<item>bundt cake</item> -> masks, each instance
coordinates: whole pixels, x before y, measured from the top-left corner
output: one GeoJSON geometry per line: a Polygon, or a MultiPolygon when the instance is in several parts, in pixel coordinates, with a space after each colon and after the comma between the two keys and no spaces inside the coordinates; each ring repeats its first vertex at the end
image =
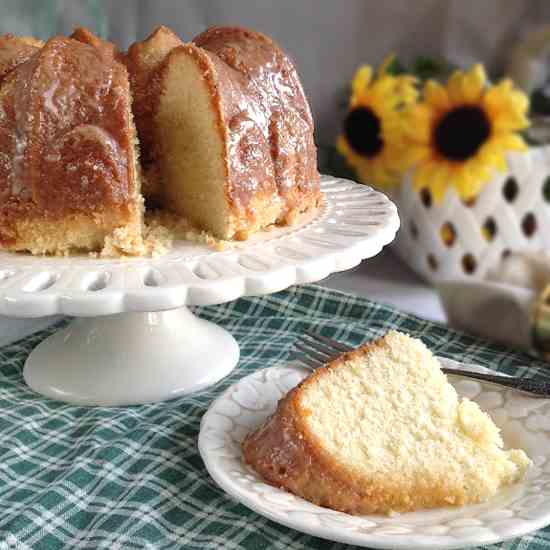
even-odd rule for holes
{"type": "Polygon", "coordinates": [[[160,178],[160,182],[146,185],[165,207],[183,216],[222,239],[244,239],[252,232],[269,225],[293,223],[299,213],[316,206],[320,196],[311,113],[296,71],[291,61],[271,39],[259,33],[239,28],[211,28],[194,39],[192,43],[184,44],[168,29],[161,27],[143,42],[130,47],[127,61],[135,97],[136,120],[148,179],[160,178]]]}
{"type": "MultiPolygon", "coordinates": [[[[130,91],[126,67],[114,58],[110,47],[96,47],[72,38],[54,37],[41,48],[34,43],[12,48],[13,57],[10,62],[4,46],[3,66],[12,68],[3,78],[0,91],[0,244],[2,248],[12,250],[28,250],[34,253],[65,253],[71,249],[98,250],[115,230],[123,231],[125,240],[140,239],[143,208],[139,182],[135,131],[132,120],[130,91]]],[[[14,42],[13,37],[4,37],[1,42],[5,46],[14,42]]]]}
{"type": "Polygon", "coordinates": [[[242,445],[245,461],[270,483],[285,489],[316,504],[352,514],[385,513],[451,505],[462,505],[486,500],[502,486],[518,481],[525,473],[530,461],[522,450],[504,450],[499,431],[490,418],[472,401],[460,399],[441,371],[439,363],[422,342],[393,330],[383,338],[342,356],[316,371],[285,396],[267,422],[247,436],[242,445]]]}
{"type": "Polygon", "coordinates": [[[171,211],[178,222],[188,222],[220,239],[244,239],[252,232],[272,224],[291,224],[300,213],[314,207],[320,199],[311,113],[293,64],[274,42],[263,35],[245,29],[213,28],[198,36],[193,43],[185,44],[168,28],[161,27],[145,40],[131,46],[126,54],[81,27],[69,37],[55,37],[46,42],[5,35],[0,40],[0,249],[62,254],[73,249],[143,254],[143,239],[148,229],[143,225],[144,196],[149,205],[171,211]],[[138,136],[141,143],[141,166],[138,160],[138,136]]]}

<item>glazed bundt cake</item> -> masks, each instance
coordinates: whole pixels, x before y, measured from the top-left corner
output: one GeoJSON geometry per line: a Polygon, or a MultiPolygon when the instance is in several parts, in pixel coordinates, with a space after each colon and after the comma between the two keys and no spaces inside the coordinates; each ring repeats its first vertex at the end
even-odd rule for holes
{"type": "Polygon", "coordinates": [[[344,355],[312,374],[280,401],[277,410],[268,421],[245,438],[242,447],[246,462],[268,481],[316,504],[352,514],[386,513],[450,505],[462,505],[486,500],[502,486],[516,482],[523,476],[530,462],[522,450],[504,450],[499,431],[490,418],[472,401],[460,399],[441,371],[439,363],[422,342],[393,330],[383,338],[344,355]]]}
{"type": "Polygon", "coordinates": [[[311,113],[295,69],[286,55],[267,37],[245,29],[213,28],[198,36],[193,43],[185,44],[168,28],[162,26],[144,41],[132,45],[126,54],[81,27],[69,37],[54,37],[45,44],[31,38],[0,36],[0,249],[62,254],[74,249],[85,251],[116,250],[126,254],[143,254],[143,203],[171,211],[178,221],[186,221],[220,239],[242,239],[267,225],[292,223],[300,213],[317,205],[320,195],[311,113]],[[138,135],[141,146],[141,166],[138,160],[138,135]]]}
{"type": "Polygon", "coordinates": [[[161,27],[142,43],[136,44],[129,49],[128,64],[136,100],[136,118],[147,174],[161,179],[159,185],[148,184],[155,194],[159,193],[165,207],[183,216],[222,239],[244,239],[252,232],[269,225],[293,223],[298,214],[315,206],[320,196],[311,113],[296,71],[290,60],[272,40],[262,34],[239,28],[212,28],[201,34],[188,44],[184,44],[168,29],[161,27]]]}
{"type": "MultiPolygon", "coordinates": [[[[0,235],[0,247],[11,250],[28,250],[35,254],[64,253],[72,249],[97,250],[103,247],[106,237],[112,236],[114,231],[123,231],[126,240],[139,239],[141,234],[143,203],[140,193],[135,132],[132,120],[130,91],[126,68],[114,58],[109,47],[99,48],[72,38],[54,37],[41,48],[30,45],[34,53],[24,48],[15,48],[13,60],[3,60],[4,65],[13,67],[3,78],[0,90],[0,235]]],[[[3,38],[3,44],[14,41],[11,37],[3,38]]]]}

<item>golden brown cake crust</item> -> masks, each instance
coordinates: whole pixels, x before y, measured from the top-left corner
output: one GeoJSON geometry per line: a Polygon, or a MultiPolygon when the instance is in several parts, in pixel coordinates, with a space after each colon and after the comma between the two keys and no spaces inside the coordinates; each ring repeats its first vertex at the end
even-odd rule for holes
{"type": "Polygon", "coordinates": [[[330,370],[334,370],[347,361],[368,355],[373,348],[387,345],[382,339],[363,346],[338,358],[325,367],[320,368],[290,392],[280,401],[276,411],[265,424],[247,436],[241,444],[245,461],[270,483],[293,493],[321,506],[356,515],[375,513],[404,512],[418,509],[449,505],[462,505],[465,501],[463,488],[446,479],[441,479],[438,484],[431,480],[415,479],[415,490],[403,492],[397,476],[394,480],[387,477],[380,479],[366,479],[360,476],[348,465],[340,463],[326,451],[304,421],[309,412],[300,405],[300,394],[330,370]]]}
{"type": "Polygon", "coordinates": [[[27,61],[10,72],[0,88],[0,138],[0,245],[12,249],[18,246],[17,226],[20,221],[44,220],[50,222],[81,213],[100,219],[103,212],[111,212],[114,217],[108,225],[116,225],[119,212],[121,225],[131,219],[137,223],[140,217],[136,201],[139,192],[128,78],[125,67],[105,54],[105,50],[66,37],[54,37],[27,61]]]}
{"type": "Polygon", "coordinates": [[[120,61],[122,58],[117,46],[114,43],[103,40],[84,27],[76,27],[70,37],[70,38],[89,45],[95,48],[108,58],[116,59],[120,61]]]}
{"type": "Polygon", "coordinates": [[[317,204],[320,195],[313,122],[308,103],[295,68],[289,58],[273,40],[261,33],[238,27],[212,27],[196,37],[192,43],[206,51],[217,75],[218,90],[212,92],[220,95],[222,110],[222,128],[227,146],[227,162],[229,175],[227,195],[238,211],[246,207],[256,191],[262,194],[270,193],[274,184],[276,193],[285,203],[278,222],[292,221],[292,211],[302,211],[317,204]]]}
{"type": "MultiPolygon", "coordinates": [[[[154,174],[159,168],[151,166],[157,158],[153,121],[158,105],[158,98],[160,91],[159,74],[167,59],[168,54],[175,48],[184,44],[175,33],[165,26],[159,26],[143,41],[132,44],[123,59],[128,69],[133,97],[133,109],[136,126],[141,146],[141,161],[145,170],[154,174]]],[[[154,182],[151,186],[153,195],[155,194],[154,182]]],[[[143,194],[148,195],[146,188],[143,194]]]]}
{"type": "Polygon", "coordinates": [[[31,37],[20,37],[10,34],[0,35],[0,86],[4,77],[13,69],[26,61],[42,47],[44,43],[31,37]]]}

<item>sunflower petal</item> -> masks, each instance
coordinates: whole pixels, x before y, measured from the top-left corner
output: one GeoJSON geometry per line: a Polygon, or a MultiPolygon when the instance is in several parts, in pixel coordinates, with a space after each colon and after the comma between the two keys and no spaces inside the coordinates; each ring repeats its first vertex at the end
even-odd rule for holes
{"type": "Polygon", "coordinates": [[[428,105],[424,104],[417,104],[410,108],[404,115],[404,132],[408,139],[417,143],[428,143],[431,141],[432,129],[434,114],[428,105]]]}
{"type": "Polygon", "coordinates": [[[475,184],[475,176],[472,172],[468,164],[462,164],[454,170],[452,183],[461,198],[465,200],[473,197],[472,188],[475,184]]]}
{"type": "Polygon", "coordinates": [[[395,93],[398,100],[398,106],[407,106],[417,101],[418,97],[417,81],[416,77],[403,75],[396,77],[395,93]]]}
{"type": "Polygon", "coordinates": [[[529,106],[529,99],[527,95],[523,92],[518,90],[514,90],[510,95],[512,101],[517,111],[523,113],[527,113],[529,106]]]}
{"type": "Polygon", "coordinates": [[[463,86],[464,74],[460,71],[455,71],[449,79],[447,86],[447,90],[451,101],[454,106],[464,103],[463,90],[463,86]]]}
{"type": "Polygon", "coordinates": [[[515,132],[526,128],[530,125],[528,118],[524,115],[509,111],[501,113],[499,117],[493,117],[492,125],[493,129],[496,133],[507,132],[515,132]]]}
{"type": "Polygon", "coordinates": [[[391,103],[395,102],[395,98],[393,94],[396,84],[396,79],[391,76],[383,76],[374,81],[371,86],[371,92],[375,101],[377,102],[384,103],[384,101],[391,103]]]}
{"type": "Polygon", "coordinates": [[[430,105],[434,109],[438,111],[445,111],[450,109],[451,105],[449,96],[446,89],[439,83],[433,80],[428,80],[425,85],[423,90],[426,103],[430,105]]]}
{"type": "Polygon", "coordinates": [[[337,150],[341,155],[346,156],[350,153],[350,148],[347,142],[347,141],[343,135],[339,135],[337,139],[336,146],[337,150]]]}
{"type": "Polygon", "coordinates": [[[447,165],[442,163],[437,167],[433,169],[432,173],[431,180],[429,184],[430,189],[435,202],[440,203],[443,199],[449,185],[449,171],[447,165]]]}
{"type": "Polygon", "coordinates": [[[430,158],[431,153],[430,148],[426,146],[412,144],[414,145],[404,146],[401,155],[403,159],[403,165],[407,167],[415,166],[422,163],[426,161],[430,158]]]}
{"type": "Polygon", "coordinates": [[[514,134],[508,134],[499,137],[498,140],[504,150],[517,151],[525,151],[528,149],[527,145],[521,136],[514,134]]]}
{"type": "Polygon", "coordinates": [[[369,85],[372,79],[373,71],[371,66],[365,65],[357,70],[353,79],[352,84],[352,95],[355,96],[359,95],[365,92],[369,85]]]}
{"type": "Polygon", "coordinates": [[[482,65],[476,64],[470,71],[465,74],[462,80],[462,92],[464,101],[468,103],[477,103],[480,99],[487,79],[485,71],[482,65]]]}
{"type": "Polygon", "coordinates": [[[500,152],[491,152],[487,153],[486,160],[486,164],[493,166],[497,170],[502,173],[506,172],[508,168],[507,162],[505,157],[503,153],[499,151],[500,152]]]}

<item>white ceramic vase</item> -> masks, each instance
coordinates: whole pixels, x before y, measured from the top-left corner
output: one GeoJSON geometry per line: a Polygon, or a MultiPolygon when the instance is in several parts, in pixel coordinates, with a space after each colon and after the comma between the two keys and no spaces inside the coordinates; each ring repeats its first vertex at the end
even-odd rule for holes
{"type": "Polygon", "coordinates": [[[467,203],[461,200],[453,188],[449,189],[441,203],[435,205],[429,192],[419,193],[413,189],[409,175],[405,177],[403,183],[390,194],[397,205],[402,224],[393,248],[401,259],[426,280],[432,283],[449,279],[483,279],[489,270],[497,266],[503,256],[510,251],[550,249],[550,145],[531,147],[526,153],[513,153],[508,155],[508,173],[498,173],[484,188],[476,199],[467,203]]]}

